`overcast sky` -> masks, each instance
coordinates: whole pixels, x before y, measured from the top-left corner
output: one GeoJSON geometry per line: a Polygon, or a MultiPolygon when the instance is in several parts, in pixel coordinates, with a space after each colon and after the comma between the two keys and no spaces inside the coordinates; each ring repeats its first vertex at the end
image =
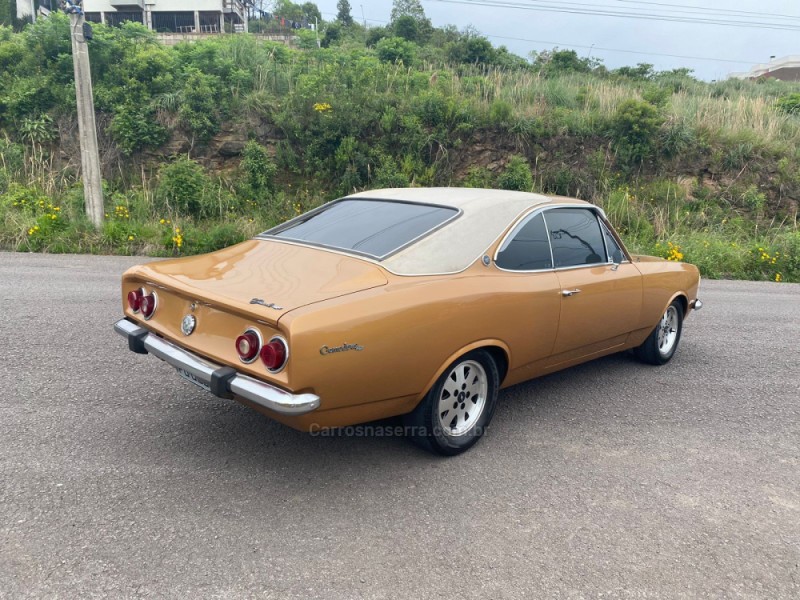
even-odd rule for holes
{"type": "MultiPolygon", "coordinates": [[[[526,58],[532,50],[539,51],[555,47],[575,49],[581,56],[600,58],[610,68],[645,62],[653,64],[660,70],[684,67],[693,68],[697,77],[708,80],[723,79],[732,71],[747,71],[752,65],[769,61],[770,56],[800,55],[800,1],[794,0],[636,0],[505,0],[506,4],[549,6],[577,10],[602,10],[642,14],[659,12],[673,18],[738,20],[752,25],[765,22],[799,27],[793,31],[709,24],[674,22],[579,14],[570,14],[478,5],[473,1],[454,3],[437,0],[421,0],[427,15],[436,27],[453,24],[460,29],[472,24],[496,45],[505,45],[513,52],[526,58]],[[753,14],[725,15],[721,11],[745,11],[753,14]],[[694,6],[703,13],[692,13],[686,7],[694,6]],[[721,59],[740,62],[722,62],[702,59],[721,59]],[[665,54],[697,58],[661,56],[665,54]]],[[[389,20],[393,0],[350,0],[354,20],[366,19],[368,25],[383,25],[389,20]]],[[[337,0],[317,0],[317,4],[326,19],[335,18],[337,0]]],[[[503,0],[475,0],[497,3],[503,0]]]]}

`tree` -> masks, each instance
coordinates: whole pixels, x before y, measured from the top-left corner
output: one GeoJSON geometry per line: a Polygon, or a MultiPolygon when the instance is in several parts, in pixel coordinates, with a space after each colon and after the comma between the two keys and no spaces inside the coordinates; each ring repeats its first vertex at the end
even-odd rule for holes
{"type": "Polygon", "coordinates": [[[13,26],[17,20],[17,9],[15,0],[0,0],[0,25],[13,26]]]}
{"type": "Polygon", "coordinates": [[[393,25],[393,28],[395,35],[409,41],[415,42],[419,40],[420,36],[420,26],[418,21],[414,18],[408,15],[403,15],[396,20],[393,25]]]}
{"type": "Polygon", "coordinates": [[[612,71],[612,73],[626,78],[640,80],[651,80],[655,75],[652,64],[646,63],[638,63],[636,67],[624,66],[612,71]]]}
{"type": "Polygon", "coordinates": [[[336,45],[340,42],[342,35],[342,29],[340,23],[333,21],[335,22],[328,23],[321,41],[321,46],[324,48],[328,48],[336,45]]]}
{"type": "Polygon", "coordinates": [[[391,21],[389,27],[395,35],[414,42],[421,43],[425,43],[430,37],[434,30],[430,21],[426,16],[423,8],[419,0],[394,0],[391,15],[391,21]]]}
{"type": "Polygon", "coordinates": [[[590,58],[580,58],[574,50],[560,50],[556,48],[551,51],[546,51],[533,55],[534,68],[538,69],[546,76],[568,73],[588,73],[598,66],[598,61],[590,58]]]}
{"type": "Polygon", "coordinates": [[[307,2],[303,4],[296,4],[288,0],[276,0],[273,11],[276,16],[282,17],[293,21],[300,22],[305,18],[312,23],[316,20],[322,21],[321,14],[316,4],[312,2],[307,2]]]}
{"type": "Polygon", "coordinates": [[[340,22],[343,26],[347,26],[352,25],[353,21],[351,14],[351,8],[350,3],[346,0],[339,0],[337,3],[337,15],[336,20],[340,22]]]}
{"type": "Polygon", "coordinates": [[[303,16],[311,23],[317,22],[321,22],[322,20],[321,12],[316,4],[312,2],[305,2],[301,7],[303,12],[303,16]]]}
{"type": "Polygon", "coordinates": [[[420,1],[420,0],[394,0],[391,15],[391,21],[393,25],[399,17],[405,16],[409,16],[420,22],[428,21],[420,1]]]}

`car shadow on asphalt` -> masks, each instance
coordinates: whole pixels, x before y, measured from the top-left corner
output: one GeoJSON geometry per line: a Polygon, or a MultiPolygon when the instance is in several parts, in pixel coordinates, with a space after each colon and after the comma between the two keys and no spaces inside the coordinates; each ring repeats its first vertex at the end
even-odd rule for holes
{"type": "MultiPolygon", "coordinates": [[[[196,439],[189,445],[176,441],[172,452],[185,453],[201,461],[225,456],[227,468],[247,471],[262,465],[279,465],[290,470],[307,470],[312,463],[328,469],[338,464],[385,463],[389,466],[398,462],[425,463],[459,459],[442,459],[415,446],[402,435],[402,419],[398,417],[313,434],[294,430],[233,401],[210,398],[199,392],[191,398],[203,403],[192,418],[187,418],[186,428],[196,428],[196,439]]],[[[597,395],[597,389],[622,377],[634,378],[647,375],[649,368],[639,363],[629,354],[621,353],[599,359],[516,385],[500,391],[499,405],[487,437],[520,434],[519,429],[534,433],[544,420],[562,420],[576,410],[590,414],[594,408],[591,403],[603,401],[597,395]]],[[[467,453],[492,453],[492,443],[486,439],[467,453]]]]}

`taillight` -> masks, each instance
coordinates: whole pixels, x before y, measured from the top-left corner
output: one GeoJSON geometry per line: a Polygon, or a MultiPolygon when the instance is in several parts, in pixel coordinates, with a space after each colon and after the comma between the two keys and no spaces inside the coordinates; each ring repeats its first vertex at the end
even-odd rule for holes
{"type": "Polygon", "coordinates": [[[261,339],[258,333],[254,329],[249,329],[239,336],[238,336],[235,343],[237,352],[241,360],[246,363],[254,361],[257,357],[261,348],[261,339]]]}
{"type": "Polygon", "coordinates": [[[144,292],[141,288],[136,290],[135,290],[128,293],[127,298],[128,304],[131,310],[135,313],[139,312],[141,305],[142,300],[144,296],[144,292]]]}
{"type": "Polygon", "coordinates": [[[139,306],[142,314],[146,320],[151,318],[156,310],[157,304],[157,296],[154,291],[150,293],[143,296],[140,301],[139,306]]]}
{"type": "Polygon", "coordinates": [[[269,343],[262,348],[260,354],[263,362],[269,371],[274,372],[278,372],[285,366],[288,356],[288,348],[284,339],[276,336],[271,339],[269,343]]]}

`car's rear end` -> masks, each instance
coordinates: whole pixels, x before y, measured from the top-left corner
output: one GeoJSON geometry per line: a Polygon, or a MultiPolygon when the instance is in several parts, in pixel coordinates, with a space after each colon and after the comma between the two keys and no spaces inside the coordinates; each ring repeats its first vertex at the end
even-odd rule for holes
{"type": "Polygon", "coordinates": [[[302,378],[292,360],[293,334],[281,324],[281,317],[297,308],[384,285],[386,281],[381,269],[359,260],[311,248],[260,240],[253,240],[209,255],[160,262],[133,268],[123,276],[122,291],[124,318],[115,324],[115,330],[127,338],[130,349],[138,353],[150,353],[173,366],[182,377],[219,396],[242,399],[265,411],[287,417],[305,414],[320,407],[320,399],[311,387],[299,388],[294,383],[302,378]]]}

